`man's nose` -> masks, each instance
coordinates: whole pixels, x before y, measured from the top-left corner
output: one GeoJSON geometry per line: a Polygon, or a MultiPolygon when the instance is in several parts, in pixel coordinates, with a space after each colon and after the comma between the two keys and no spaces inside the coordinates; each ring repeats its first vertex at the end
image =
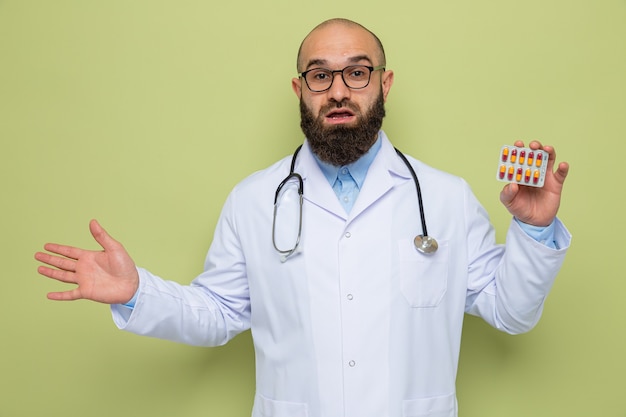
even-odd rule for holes
{"type": "Polygon", "coordinates": [[[337,72],[333,74],[333,80],[332,84],[327,93],[329,98],[333,99],[338,102],[341,102],[345,99],[350,98],[351,90],[345,83],[341,72],[337,72]]]}

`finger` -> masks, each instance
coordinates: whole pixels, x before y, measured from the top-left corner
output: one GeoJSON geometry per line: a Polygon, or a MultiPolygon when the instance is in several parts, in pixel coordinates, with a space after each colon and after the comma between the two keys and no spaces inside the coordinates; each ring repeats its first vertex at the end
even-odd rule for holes
{"type": "Polygon", "coordinates": [[[569,164],[566,162],[560,162],[558,166],[556,171],[554,175],[558,182],[562,184],[563,184],[568,174],[569,170],[569,164]]]}
{"type": "Polygon", "coordinates": [[[69,258],[76,260],[80,258],[85,251],[82,249],[70,246],[57,244],[53,243],[48,243],[44,245],[44,249],[50,252],[69,258]]]}
{"type": "Polygon", "coordinates": [[[54,267],[64,270],[74,272],[75,268],[76,260],[64,257],[60,257],[51,255],[47,253],[39,252],[35,254],[35,259],[39,261],[54,267]]]}
{"type": "Polygon", "coordinates": [[[51,292],[47,294],[47,298],[51,300],[60,301],[71,301],[80,299],[84,298],[81,295],[80,290],[77,288],[72,290],[60,292],[51,292]]]}
{"type": "Polygon", "coordinates": [[[110,250],[114,250],[119,246],[119,242],[112,238],[100,224],[95,220],[91,220],[89,225],[91,234],[94,238],[100,245],[105,251],[110,250]]]}
{"type": "Polygon", "coordinates": [[[39,266],[37,270],[39,274],[43,275],[50,278],[66,283],[76,283],[76,274],[73,272],[52,268],[45,266],[39,266]]]}
{"type": "Polygon", "coordinates": [[[556,151],[554,147],[546,145],[546,146],[542,149],[548,153],[548,161],[546,167],[547,171],[549,172],[553,172],[556,161],[556,151]]]}

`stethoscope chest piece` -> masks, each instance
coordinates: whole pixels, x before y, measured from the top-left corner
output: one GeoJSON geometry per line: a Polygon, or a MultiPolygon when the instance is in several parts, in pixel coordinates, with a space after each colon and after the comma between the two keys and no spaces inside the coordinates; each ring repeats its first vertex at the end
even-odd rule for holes
{"type": "Polygon", "coordinates": [[[414,239],[414,244],[416,248],[420,253],[427,254],[431,254],[437,251],[438,247],[437,241],[433,238],[429,236],[418,235],[414,239]]]}

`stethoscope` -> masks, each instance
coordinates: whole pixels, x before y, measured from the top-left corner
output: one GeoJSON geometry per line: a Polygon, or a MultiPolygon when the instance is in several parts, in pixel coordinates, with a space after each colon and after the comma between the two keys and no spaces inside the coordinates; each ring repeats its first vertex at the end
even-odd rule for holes
{"type": "MultiPolygon", "coordinates": [[[[281,261],[285,262],[289,256],[295,253],[298,248],[301,239],[302,225],[303,201],[303,180],[300,174],[294,172],[295,164],[297,156],[303,145],[300,145],[295,151],[292,157],[289,175],[284,178],[278,186],[275,193],[274,204],[272,232],[272,242],[275,249],[281,256],[281,261]],[[278,247],[276,243],[276,221],[278,206],[279,196],[284,186],[292,180],[296,180],[298,185],[299,211],[299,216],[297,237],[293,248],[285,250],[278,247]]],[[[426,224],[420,185],[415,171],[403,153],[396,148],[394,148],[397,153],[409,170],[414,182],[417,194],[422,231],[423,234],[419,235],[414,238],[414,244],[418,252],[428,255],[437,251],[438,247],[437,241],[432,237],[428,235],[426,224]]]]}

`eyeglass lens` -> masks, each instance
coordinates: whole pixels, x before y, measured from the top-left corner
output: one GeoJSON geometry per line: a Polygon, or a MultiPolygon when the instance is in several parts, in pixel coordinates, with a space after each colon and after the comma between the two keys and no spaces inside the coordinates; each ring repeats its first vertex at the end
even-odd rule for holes
{"type": "Polygon", "coordinates": [[[334,73],[339,72],[341,73],[343,81],[349,88],[356,89],[364,88],[369,84],[371,72],[367,66],[362,66],[349,66],[340,71],[339,70],[333,71],[323,68],[318,68],[307,71],[305,75],[305,79],[308,86],[312,91],[323,91],[329,89],[334,80],[334,73]]]}

